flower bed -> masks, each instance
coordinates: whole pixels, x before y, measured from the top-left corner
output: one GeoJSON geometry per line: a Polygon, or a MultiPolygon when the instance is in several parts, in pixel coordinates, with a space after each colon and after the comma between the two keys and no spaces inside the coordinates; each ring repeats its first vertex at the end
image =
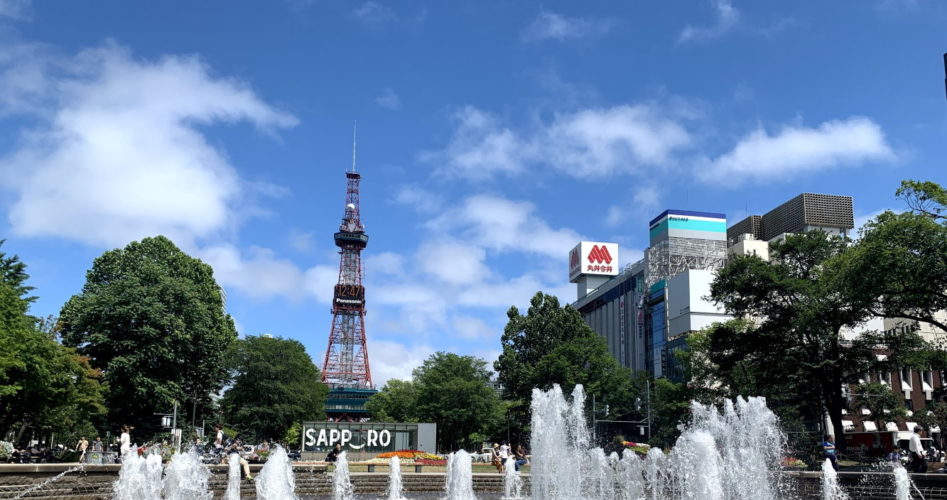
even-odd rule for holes
{"type": "Polygon", "coordinates": [[[401,462],[410,461],[417,461],[418,459],[425,460],[439,460],[443,461],[445,457],[417,450],[399,450],[397,451],[381,453],[374,458],[379,459],[389,459],[392,457],[397,457],[403,461],[401,462]]]}

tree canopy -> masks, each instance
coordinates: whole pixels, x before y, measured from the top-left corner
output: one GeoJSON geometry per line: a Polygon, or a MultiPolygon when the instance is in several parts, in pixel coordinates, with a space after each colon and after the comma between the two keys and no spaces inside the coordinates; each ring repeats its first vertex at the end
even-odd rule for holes
{"type": "Polygon", "coordinates": [[[417,389],[413,381],[407,381],[396,379],[392,379],[387,381],[383,388],[366,402],[366,408],[371,414],[373,420],[381,422],[418,422],[417,403],[417,389]]]}
{"type": "Polygon", "coordinates": [[[850,300],[846,280],[839,278],[840,261],[845,257],[846,241],[818,230],[797,235],[789,235],[783,241],[771,244],[771,260],[765,261],[754,255],[734,257],[719,273],[711,288],[711,297],[739,319],[711,326],[705,356],[714,367],[721,388],[728,391],[739,391],[746,395],[764,395],[784,419],[790,418],[818,422],[823,408],[827,409],[837,436],[843,434],[842,410],[847,405],[842,392],[843,384],[854,382],[859,374],[897,363],[904,354],[923,348],[923,343],[915,334],[908,332],[883,336],[877,332],[866,332],[847,340],[843,334],[859,326],[871,316],[871,311],[858,302],[850,300]],[[875,348],[882,343],[887,347],[890,356],[882,361],[876,357],[875,348]]]}
{"type": "Polygon", "coordinates": [[[864,225],[861,235],[838,264],[840,279],[844,280],[844,287],[840,287],[846,301],[869,310],[873,315],[890,318],[903,318],[933,325],[947,333],[947,319],[938,313],[947,308],[947,217],[943,215],[947,201],[947,192],[937,184],[930,182],[904,181],[896,194],[912,209],[902,213],[886,211],[864,225]]]}
{"type": "Polygon", "coordinates": [[[256,440],[282,438],[293,425],[304,420],[325,420],[324,403],[329,389],[321,381],[320,373],[300,341],[267,336],[250,336],[235,342],[230,352],[230,364],[234,381],[221,400],[221,408],[227,424],[235,428],[245,437],[256,440]]]}
{"type": "Polygon", "coordinates": [[[372,413],[373,419],[378,421],[433,422],[437,424],[438,449],[446,451],[478,446],[482,440],[494,433],[503,417],[501,403],[495,390],[489,386],[492,372],[488,370],[486,361],[472,356],[462,356],[454,353],[436,352],[429,357],[412,372],[412,381],[389,380],[381,390],[369,399],[366,406],[372,413]]]}
{"type": "Polygon", "coordinates": [[[532,298],[526,315],[521,315],[515,306],[507,312],[508,321],[501,339],[502,352],[494,365],[506,399],[513,401],[511,408],[512,432],[520,440],[528,433],[530,397],[533,387],[546,390],[558,383],[567,394],[577,384],[582,384],[590,399],[593,394],[602,408],[608,408],[608,415],[598,415],[604,418],[622,417],[636,412],[634,401],[641,391],[635,384],[630,370],[622,367],[609,352],[605,340],[584,322],[579,312],[570,306],[561,307],[557,298],[540,292],[532,298]]]}
{"type": "Polygon", "coordinates": [[[99,371],[91,368],[87,358],[77,355],[74,350],[63,346],[56,341],[54,332],[43,329],[46,323],[28,314],[30,303],[36,298],[27,295],[34,289],[26,284],[28,277],[25,265],[16,256],[8,257],[0,251],[0,432],[14,431],[17,441],[28,428],[41,433],[54,431],[61,434],[86,429],[104,413],[99,371]]]}
{"type": "Polygon", "coordinates": [[[70,298],[60,312],[59,327],[65,344],[76,347],[80,354],[89,358],[92,367],[103,370],[108,387],[107,402],[109,420],[114,425],[129,423],[145,433],[155,430],[160,422],[153,414],[171,411],[174,400],[200,407],[208,405],[212,396],[221,389],[227,375],[224,360],[227,350],[236,337],[233,320],[224,310],[224,294],[214,279],[211,267],[181,251],[167,238],[159,236],[131,243],[124,248],[107,251],[95,260],[87,275],[82,292],[70,298]]]}

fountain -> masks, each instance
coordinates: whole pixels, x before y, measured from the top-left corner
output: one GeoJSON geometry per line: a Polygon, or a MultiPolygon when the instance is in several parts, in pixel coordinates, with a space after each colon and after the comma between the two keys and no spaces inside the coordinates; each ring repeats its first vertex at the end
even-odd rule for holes
{"type": "Polygon", "coordinates": [[[516,460],[512,455],[506,459],[505,465],[504,488],[503,500],[514,500],[521,499],[522,481],[520,474],[516,469],[516,460]]]}
{"type": "Polygon", "coordinates": [[[350,476],[346,452],[344,451],[337,456],[335,464],[335,470],[333,474],[333,496],[334,500],[353,500],[353,487],[350,480],[350,476]]]}
{"type": "Polygon", "coordinates": [[[580,498],[585,497],[582,488],[585,467],[583,457],[587,456],[589,437],[583,410],[585,397],[581,384],[576,386],[572,394],[572,404],[566,402],[560,387],[555,385],[548,391],[533,389],[531,407],[531,442],[533,458],[531,468],[531,491],[533,499],[580,498]]]}
{"type": "Polygon", "coordinates": [[[284,448],[277,445],[270,455],[256,479],[256,491],[258,500],[296,500],[295,489],[295,480],[291,464],[284,448]]]}
{"type": "Polygon", "coordinates": [[[823,500],[847,500],[848,496],[844,491],[838,481],[837,473],[832,465],[830,460],[826,459],[822,466],[822,473],[823,477],[822,482],[822,494],[823,500]]]}
{"type": "Polygon", "coordinates": [[[152,454],[140,457],[134,447],[130,452],[125,454],[119,476],[113,487],[113,500],[160,500],[162,484],[162,460],[160,455],[152,454]]]}
{"type": "Polygon", "coordinates": [[[616,497],[619,500],[637,500],[645,498],[645,485],[643,481],[643,475],[644,471],[642,461],[633,450],[625,450],[622,457],[617,466],[617,479],[619,487],[616,497]]]}
{"type": "Polygon", "coordinates": [[[777,418],[766,406],[763,398],[736,399],[725,403],[722,411],[696,403],[692,405],[693,422],[683,432],[669,456],[656,449],[650,450],[645,461],[643,475],[640,460],[627,452],[621,461],[617,455],[606,457],[601,449],[589,449],[589,439],[584,417],[584,393],[581,385],[574,388],[571,403],[567,401],[558,385],[546,392],[534,388],[532,406],[532,499],[641,497],[646,491],[651,499],[749,499],[776,500],[783,490],[779,473],[785,439],[779,428],[777,418]]]}
{"type": "Polygon", "coordinates": [[[211,500],[213,495],[208,488],[208,484],[211,473],[203,463],[195,450],[187,453],[176,453],[172,458],[165,471],[163,485],[164,499],[169,500],[211,500]]]}
{"type": "Polygon", "coordinates": [[[901,466],[896,466],[893,471],[893,473],[895,484],[896,500],[910,500],[910,494],[911,482],[905,468],[901,466]]]}
{"type": "Polygon", "coordinates": [[[470,456],[464,449],[448,455],[447,463],[446,494],[446,500],[475,500],[476,497],[473,491],[472,478],[472,461],[470,456]]]}
{"type": "Polygon", "coordinates": [[[390,457],[389,466],[389,481],[387,495],[387,500],[406,500],[403,496],[403,488],[400,464],[400,459],[396,456],[390,457]]]}
{"type": "Polygon", "coordinates": [[[228,459],[228,485],[224,496],[224,500],[240,500],[241,495],[240,491],[241,487],[241,467],[239,454],[233,452],[228,459]]]}

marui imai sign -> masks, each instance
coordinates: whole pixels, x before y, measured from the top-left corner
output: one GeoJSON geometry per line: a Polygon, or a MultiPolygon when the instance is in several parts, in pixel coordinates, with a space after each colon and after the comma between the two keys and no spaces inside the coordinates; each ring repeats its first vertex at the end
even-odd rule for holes
{"type": "Polygon", "coordinates": [[[598,275],[613,276],[617,275],[619,270],[618,253],[618,243],[590,242],[582,241],[570,251],[569,277],[571,282],[582,275],[598,275]]]}

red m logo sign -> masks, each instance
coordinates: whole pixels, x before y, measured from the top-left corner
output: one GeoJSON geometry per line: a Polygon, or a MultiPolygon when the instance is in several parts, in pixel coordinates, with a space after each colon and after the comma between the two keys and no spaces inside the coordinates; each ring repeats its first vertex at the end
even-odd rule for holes
{"type": "Polygon", "coordinates": [[[588,255],[588,260],[591,262],[600,264],[602,263],[611,264],[612,258],[606,247],[604,246],[593,245],[592,249],[588,255]]]}

